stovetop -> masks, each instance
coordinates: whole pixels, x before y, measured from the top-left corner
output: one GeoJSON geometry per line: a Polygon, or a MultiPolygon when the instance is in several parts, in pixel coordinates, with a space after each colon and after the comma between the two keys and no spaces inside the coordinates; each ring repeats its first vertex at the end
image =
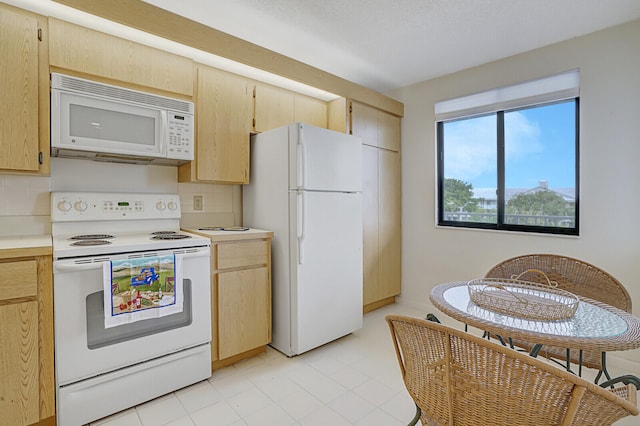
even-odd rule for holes
{"type": "Polygon", "coordinates": [[[53,254],[56,259],[63,258],[159,250],[180,248],[208,246],[211,242],[208,238],[180,231],[180,202],[178,194],[100,193],[68,192],[54,192],[51,196],[53,254]]]}
{"type": "Polygon", "coordinates": [[[56,259],[62,258],[103,255],[108,254],[163,250],[206,246],[210,245],[210,240],[204,237],[177,230],[175,231],[158,231],[162,234],[144,233],[115,233],[97,235],[93,238],[93,234],[53,236],[53,254],[56,259]]]}

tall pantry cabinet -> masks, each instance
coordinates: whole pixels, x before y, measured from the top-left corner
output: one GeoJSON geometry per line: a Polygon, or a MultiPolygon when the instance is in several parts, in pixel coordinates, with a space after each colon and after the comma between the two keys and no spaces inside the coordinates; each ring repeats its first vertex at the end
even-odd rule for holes
{"type": "Polygon", "coordinates": [[[361,103],[350,101],[348,111],[349,132],[363,140],[363,265],[364,269],[363,298],[363,311],[367,312],[393,302],[401,289],[401,176],[400,153],[400,118],[361,103]]]}

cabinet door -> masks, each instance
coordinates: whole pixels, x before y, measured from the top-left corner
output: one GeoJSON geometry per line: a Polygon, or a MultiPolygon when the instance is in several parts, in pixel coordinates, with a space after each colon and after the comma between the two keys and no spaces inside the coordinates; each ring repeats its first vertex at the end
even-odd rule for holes
{"type": "Polygon", "coordinates": [[[270,285],[267,267],[254,268],[227,272],[220,272],[218,276],[218,332],[219,358],[224,359],[269,343],[271,314],[270,308],[270,285]]]}
{"type": "Polygon", "coordinates": [[[273,86],[257,83],[255,87],[254,97],[255,97],[255,119],[254,130],[260,132],[280,127],[294,122],[294,95],[292,92],[273,86]]]}
{"type": "Polygon", "coordinates": [[[351,102],[350,112],[351,124],[351,132],[353,135],[361,138],[363,144],[371,146],[378,146],[377,110],[366,105],[355,102],[351,102]]]}
{"type": "Polygon", "coordinates": [[[400,294],[401,286],[401,172],[400,153],[381,149],[378,151],[379,181],[379,244],[378,248],[379,264],[379,279],[384,287],[382,298],[390,297],[400,294]]]}
{"type": "Polygon", "coordinates": [[[0,169],[37,172],[40,166],[39,161],[39,66],[38,20],[35,16],[4,5],[0,5],[0,74],[0,91],[2,98],[0,105],[0,169]]]}
{"type": "Polygon", "coordinates": [[[400,151],[401,131],[401,122],[399,117],[378,110],[378,146],[390,150],[398,152],[400,151]]]}
{"type": "Polygon", "coordinates": [[[362,165],[363,171],[363,190],[362,194],[363,214],[363,303],[365,306],[381,299],[384,292],[380,289],[379,269],[378,256],[378,245],[379,237],[378,222],[379,218],[378,209],[379,199],[378,156],[378,149],[374,147],[363,145],[362,153],[363,157],[362,165]]]}
{"type": "Polygon", "coordinates": [[[38,305],[36,301],[25,302],[6,305],[0,305],[0,413],[2,413],[2,424],[13,425],[31,424],[39,421],[39,385],[38,328],[38,305]]]}
{"type": "Polygon", "coordinates": [[[249,182],[249,148],[252,116],[253,112],[253,95],[247,79],[237,75],[205,66],[197,66],[196,112],[196,154],[195,159],[197,171],[196,176],[198,181],[207,181],[223,183],[240,183],[245,184],[249,182]]]}
{"type": "Polygon", "coordinates": [[[298,94],[296,94],[294,98],[294,121],[306,123],[318,127],[327,128],[327,104],[321,100],[298,94]]]}
{"type": "Polygon", "coordinates": [[[347,133],[348,131],[347,125],[348,119],[347,103],[345,98],[337,98],[327,103],[327,118],[328,124],[327,128],[333,130],[338,131],[343,133],[347,133]]]}
{"type": "Polygon", "coordinates": [[[92,76],[98,76],[127,83],[145,86],[189,96],[193,96],[193,61],[187,58],[84,27],[56,19],[50,18],[49,30],[50,34],[50,65],[58,68],[72,70],[92,76]]]}

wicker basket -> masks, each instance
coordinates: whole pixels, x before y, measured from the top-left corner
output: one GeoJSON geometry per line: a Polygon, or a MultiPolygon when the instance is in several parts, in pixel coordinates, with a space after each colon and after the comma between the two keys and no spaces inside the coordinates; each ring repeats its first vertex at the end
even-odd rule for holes
{"type": "Polygon", "coordinates": [[[514,279],[494,278],[482,278],[468,281],[468,289],[471,301],[482,308],[507,315],[526,319],[550,321],[567,319],[573,316],[578,308],[579,300],[575,295],[567,291],[556,288],[550,283],[548,285],[514,279]]]}

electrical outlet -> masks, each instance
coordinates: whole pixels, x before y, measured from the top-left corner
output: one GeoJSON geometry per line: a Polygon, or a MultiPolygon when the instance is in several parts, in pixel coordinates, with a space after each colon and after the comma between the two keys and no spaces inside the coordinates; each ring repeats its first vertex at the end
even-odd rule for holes
{"type": "Polygon", "coordinates": [[[193,200],[193,209],[196,211],[202,211],[203,209],[203,196],[201,195],[194,195],[193,200]]]}

